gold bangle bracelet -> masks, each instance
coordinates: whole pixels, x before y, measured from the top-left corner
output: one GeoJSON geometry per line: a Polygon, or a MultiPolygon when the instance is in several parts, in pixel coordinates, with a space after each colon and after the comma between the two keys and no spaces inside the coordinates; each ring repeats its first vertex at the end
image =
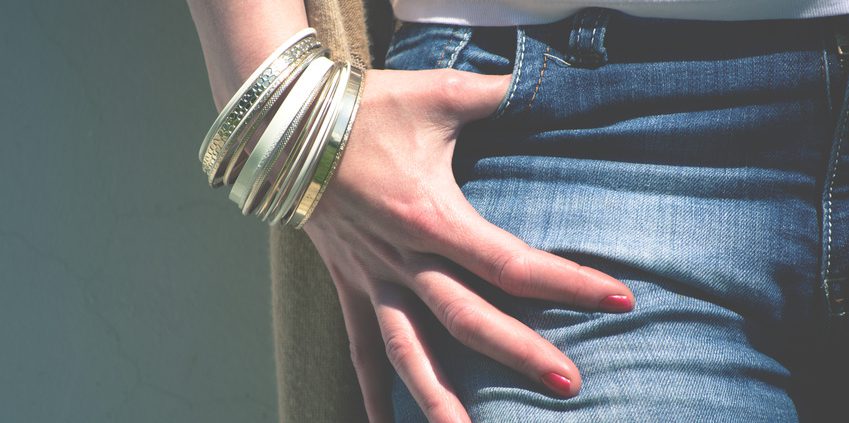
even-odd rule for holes
{"type": "Polygon", "coordinates": [[[330,92],[330,88],[338,77],[338,66],[334,63],[326,78],[323,82],[318,95],[312,103],[308,114],[297,125],[293,125],[291,133],[288,138],[292,139],[285,148],[281,147],[276,156],[270,170],[265,176],[262,183],[265,189],[262,193],[262,197],[258,194],[255,198],[251,211],[263,219],[278,193],[281,185],[280,180],[286,178],[290,168],[298,169],[303,165],[302,160],[304,149],[309,147],[309,138],[317,124],[322,119],[327,107],[327,98],[330,92]]]}
{"type": "Polygon", "coordinates": [[[285,54],[295,45],[302,42],[309,42],[308,38],[315,38],[315,29],[307,28],[297,33],[271,54],[254,72],[224,107],[205,137],[199,152],[199,159],[202,164],[202,169],[208,176],[210,185],[215,186],[215,173],[212,168],[220,164],[220,158],[232,133],[247,111],[254,103],[261,93],[265,91],[275,74],[287,66],[280,66],[289,59],[290,55],[285,54]]]}
{"type": "Polygon", "coordinates": [[[310,184],[291,221],[295,229],[301,229],[313,212],[341,160],[346,145],[358,110],[364,86],[364,77],[362,69],[351,67],[350,78],[345,90],[342,109],[333,130],[329,135],[329,139],[321,160],[310,184]]]}
{"type": "Polygon", "coordinates": [[[278,190],[273,201],[272,210],[267,216],[267,220],[270,225],[278,224],[281,218],[296,204],[296,197],[302,183],[303,173],[315,155],[316,141],[329,121],[328,114],[333,112],[333,107],[336,88],[340,85],[340,81],[343,77],[342,70],[337,64],[337,72],[333,82],[333,86],[329,88],[328,97],[322,108],[321,115],[307,130],[303,132],[297,152],[293,152],[292,158],[278,178],[278,190]]]}
{"type": "Polygon", "coordinates": [[[278,214],[279,218],[271,224],[281,223],[288,224],[308,187],[326,144],[328,137],[332,130],[333,124],[337,120],[344,95],[350,75],[350,66],[340,66],[340,79],[329,102],[330,112],[311,137],[311,142],[305,162],[300,168],[295,178],[286,203],[282,204],[278,214]]]}
{"type": "Polygon", "coordinates": [[[230,192],[229,198],[237,204],[244,214],[249,214],[248,204],[255,195],[258,179],[265,173],[269,162],[282,145],[288,142],[297,127],[297,124],[306,112],[321,89],[334,65],[332,61],[324,57],[320,57],[309,64],[303,75],[296,82],[284,100],[249,156],[243,169],[239,174],[230,192]]]}
{"type": "Polygon", "coordinates": [[[274,170],[269,175],[268,184],[270,188],[262,202],[256,207],[256,215],[266,222],[274,214],[289,193],[288,191],[295,181],[291,176],[302,167],[307,157],[306,152],[311,148],[312,140],[327,119],[327,115],[332,109],[332,97],[336,87],[339,83],[340,76],[339,65],[334,65],[333,74],[323,88],[315,103],[315,107],[298,132],[296,140],[292,142],[288,152],[282,152],[274,166],[274,170]]]}

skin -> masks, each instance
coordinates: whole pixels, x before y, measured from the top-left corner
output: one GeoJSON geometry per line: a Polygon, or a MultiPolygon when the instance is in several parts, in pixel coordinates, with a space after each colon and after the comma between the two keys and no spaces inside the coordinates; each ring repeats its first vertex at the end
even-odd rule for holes
{"type": "MultiPolygon", "coordinates": [[[[367,70],[363,98],[342,161],[316,209],[304,228],[329,270],[340,298],[354,363],[371,422],[392,422],[392,407],[389,394],[392,367],[396,370],[431,422],[469,422],[469,418],[422,335],[421,309],[428,310],[459,342],[518,371],[547,388],[541,378],[552,373],[568,378],[567,386],[549,390],[553,395],[566,397],[578,394],[582,380],[576,366],[565,354],[528,327],[492,306],[469,288],[461,276],[466,270],[514,296],[556,301],[585,310],[622,312],[633,308],[633,295],[626,286],[608,275],[532,247],[481,217],[463,196],[450,167],[457,135],[465,123],[494,114],[508,87],[510,75],[481,75],[449,69],[415,71],[367,70]],[[624,296],[619,307],[603,307],[602,301],[609,296],[624,296]]],[[[266,56],[295,32],[307,26],[303,0],[187,0],[202,44],[215,103],[219,109],[266,56]]]]}

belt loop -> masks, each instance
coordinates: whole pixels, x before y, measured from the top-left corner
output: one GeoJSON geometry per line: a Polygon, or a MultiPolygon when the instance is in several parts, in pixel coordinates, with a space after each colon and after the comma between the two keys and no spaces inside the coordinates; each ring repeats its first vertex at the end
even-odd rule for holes
{"type": "Polygon", "coordinates": [[[568,47],[566,52],[566,59],[571,65],[579,67],[596,68],[607,63],[608,57],[605,45],[605,36],[610,17],[610,9],[592,7],[579,10],[573,15],[568,47]]]}

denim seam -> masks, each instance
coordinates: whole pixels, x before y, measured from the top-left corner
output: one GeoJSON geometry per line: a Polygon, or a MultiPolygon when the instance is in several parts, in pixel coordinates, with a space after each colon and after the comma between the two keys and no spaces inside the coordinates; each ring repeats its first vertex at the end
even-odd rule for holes
{"type": "Polygon", "coordinates": [[[587,14],[583,13],[579,18],[577,22],[576,32],[577,32],[575,44],[575,49],[580,53],[581,45],[581,41],[583,25],[586,18],[587,14]]]}
{"type": "Polygon", "coordinates": [[[597,19],[594,24],[594,26],[592,30],[590,41],[590,49],[594,54],[595,52],[595,43],[596,45],[598,26],[599,20],[597,19]]]}
{"type": "Polygon", "coordinates": [[[825,37],[823,37],[823,46],[822,53],[820,56],[820,64],[823,80],[824,78],[825,90],[825,94],[828,112],[829,116],[833,116],[834,110],[832,95],[831,90],[830,66],[828,65],[827,56],[828,52],[827,48],[825,44],[825,37]]]}
{"type": "Polygon", "coordinates": [[[588,50],[594,55],[596,55],[596,49],[595,47],[597,39],[597,34],[599,27],[601,23],[602,13],[600,12],[596,12],[592,25],[592,31],[590,35],[590,44],[588,50]]]}
{"type": "Polygon", "coordinates": [[[458,58],[460,53],[465,46],[469,43],[472,31],[469,29],[465,29],[462,38],[455,48],[446,66],[448,68],[453,68],[458,58]]]}
{"type": "MultiPolygon", "coordinates": [[[[828,279],[830,275],[831,267],[832,241],[832,228],[833,224],[832,219],[833,195],[833,190],[838,171],[840,164],[840,158],[841,148],[846,136],[847,124],[849,124],[849,110],[844,115],[840,128],[841,134],[838,138],[832,172],[829,179],[828,186],[826,206],[826,261],[824,279],[824,283],[828,284],[828,279]]],[[[826,291],[828,296],[828,285],[826,291]]]]}
{"type": "Polygon", "coordinates": [[[526,38],[524,30],[520,29],[519,44],[516,61],[516,73],[509,96],[508,97],[505,105],[498,114],[496,118],[503,116],[506,111],[510,106],[513,97],[520,82],[524,57],[526,38]]]}
{"type": "Polygon", "coordinates": [[[442,62],[445,56],[446,50],[448,49],[444,48],[443,48],[440,56],[437,60],[435,66],[437,68],[442,68],[442,62]]]}
{"type": "Polygon", "coordinates": [[[547,46],[544,54],[543,55],[544,58],[542,67],[541,68],[539,78],[537,83],[535,86],[532,96],[527,105],[527,109],[530,109],[538,93],[542,83],[545,71],[547,66],[548,58],[550,56],[549,52],[551,51],[551,47],[547,46]]]}
{"type": "Polygon", "coordinates": [[[447,67],[443,63],[447,52],[455,47],[451,47],[452,43],[455,41],[457,32],[459,28],[454,28],[451,32],[451,38],[447,42],[445,46],[443,46],[441,54],[437,60],[435,66],[437,68],[442,68],[447,67]]]}
{"type": "Polygon", "coordinates": [[[581,64],[582,63],[581,54],[583,50],[581,43],[582,34],[584,29],[586,19],[590,16],[589,13],[582,13],[578,18],[575,25],[573,30],[576,32],[576,36],[574,46],[570,46],[572,51],[568,52],[569,61],[581,64]]]}

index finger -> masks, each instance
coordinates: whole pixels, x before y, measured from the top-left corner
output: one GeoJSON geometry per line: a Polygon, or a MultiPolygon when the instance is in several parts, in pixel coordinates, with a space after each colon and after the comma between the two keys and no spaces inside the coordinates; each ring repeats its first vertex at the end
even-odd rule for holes
{"type": "Polygon", "coordinates": [[[457,208],[446,212],[447,220],[441,234],[430,247],[438,254],[446,257],[509,294],[520,297],[562,302],[590,310],[600,310],[610,312],[627,312],[634,308],[633,294],[622,282],[600,271],[584,266],[551,253],[533,248],[509,232],[484,219],[467,201],[458,187],[451,203],[457,208]]]}

